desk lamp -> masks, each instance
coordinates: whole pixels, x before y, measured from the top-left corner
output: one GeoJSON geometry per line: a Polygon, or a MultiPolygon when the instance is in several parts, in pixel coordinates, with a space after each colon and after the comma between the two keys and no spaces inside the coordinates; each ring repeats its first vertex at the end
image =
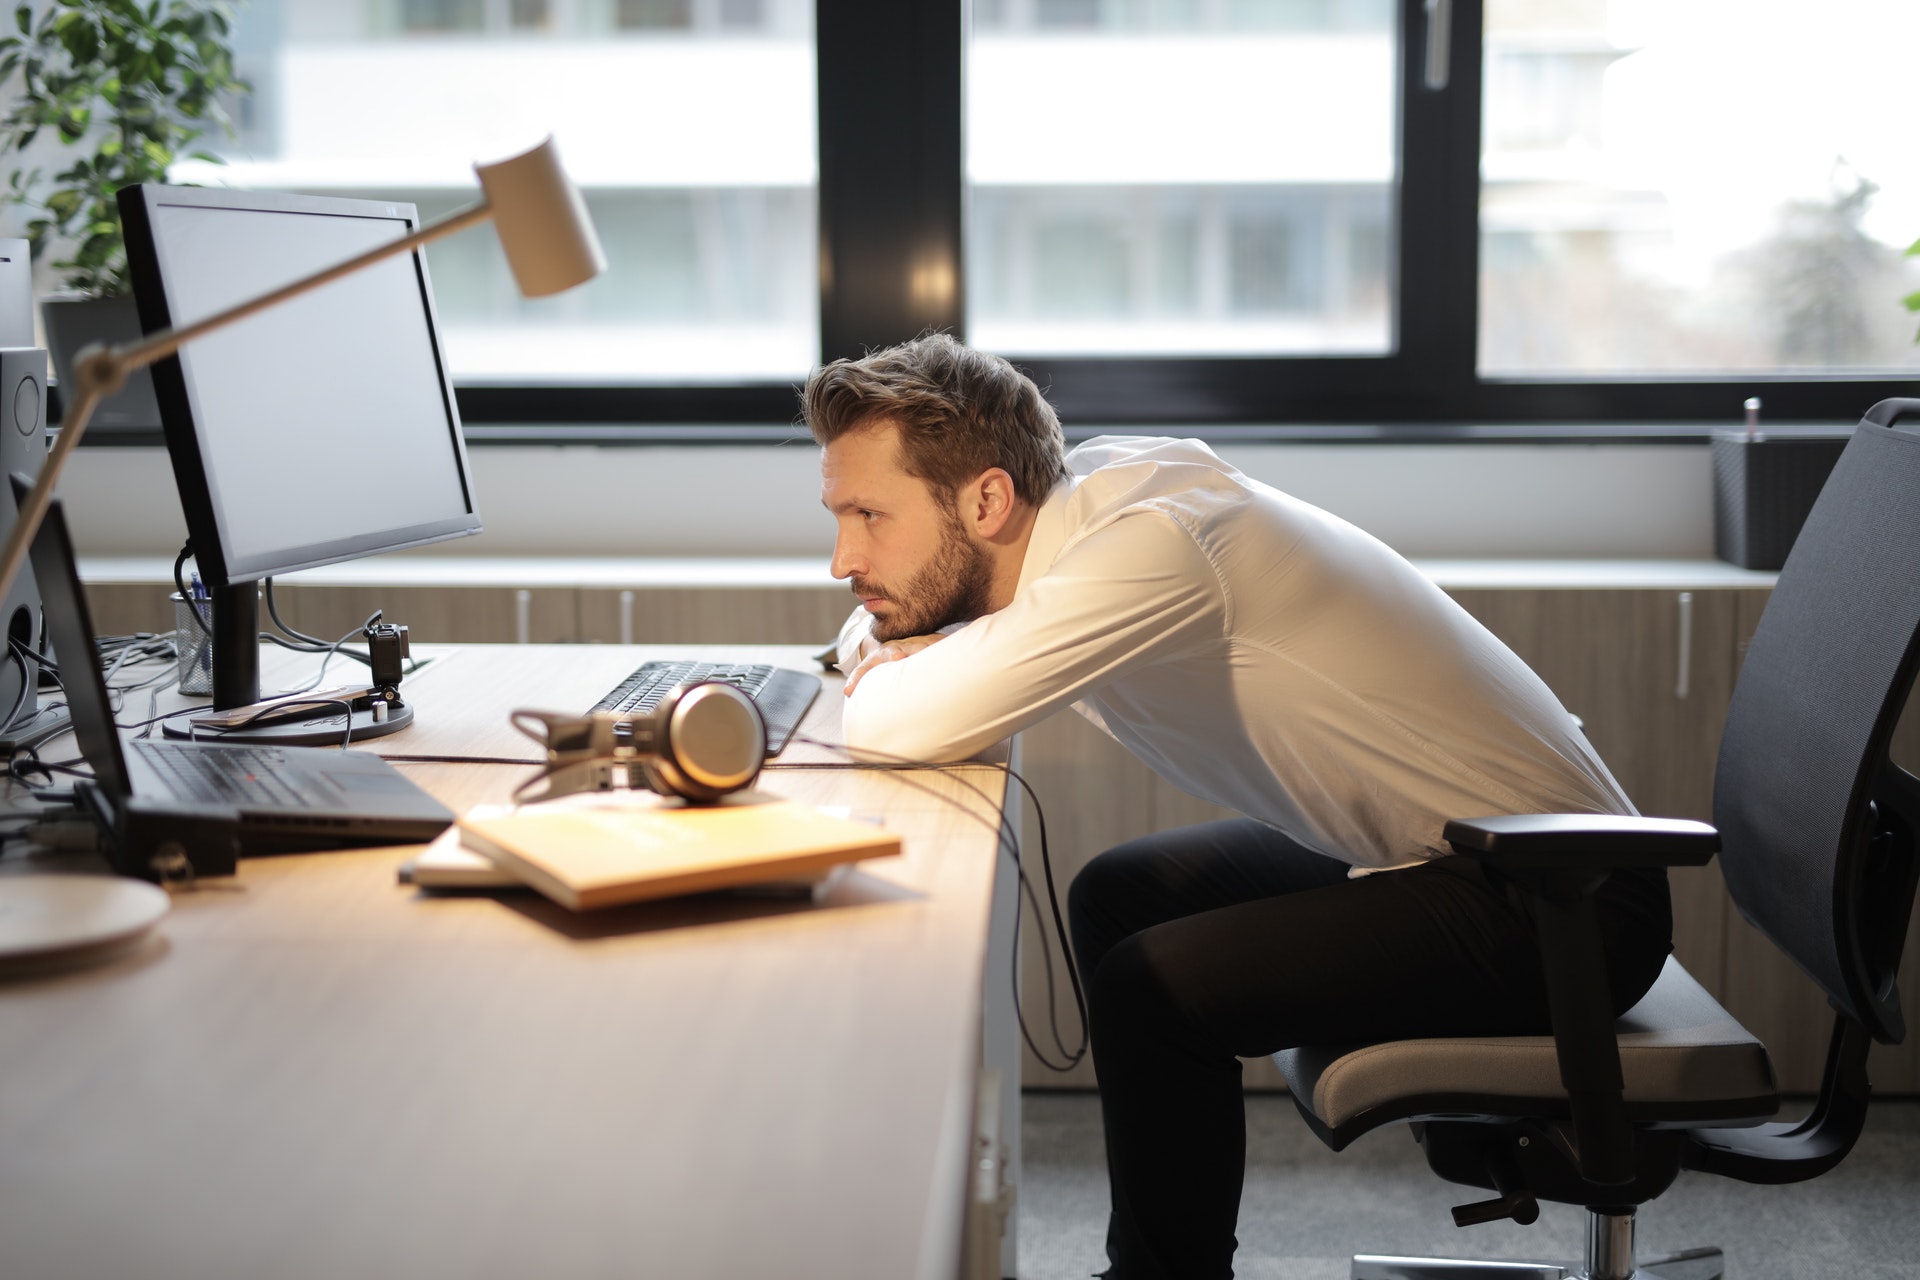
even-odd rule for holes
{"type": "Polygon", "coordinates": [[[131,345],[87,348],[74,361],[75,394],[56,439],[0,553],[0,598],[11,585],[44,516],[61,470],[100,401],[118,392],[130,374],[175,353],[182,345],[377,263],[492,218],[520,294],[533,299],[557,294],[596,277],[607,265],[582,199],[561,166],[551,136],[529,151],[495,163],[474,166],[485,197],[480,203],[363,254],[185,326],[162,330],[131,345]]]}
{"type": "MultiPolygon", "coordinates": [[[[553,295],[595,278],[607,265],[580,195],[562,168],[551,136],[533,149],[496,163],[475,165],[484,198],[480,203],[387,244],[193,323],[156,332],[131,345],[87,347],[75,360],[73,397],[58,435],[0,553],[0,598],[16,578],[47,509],[61,470],[101,400],[120,390],[129,374],[176,353],[183,345],[372,265],[492,218],[520,294],[531,298],[553,295]]],[[[23,875],[0,877],[0,972],[21,961],[31,966],[112,958],[134,942],[166,913],[166,894],[150,885],[108,877],[23,875]]]]}

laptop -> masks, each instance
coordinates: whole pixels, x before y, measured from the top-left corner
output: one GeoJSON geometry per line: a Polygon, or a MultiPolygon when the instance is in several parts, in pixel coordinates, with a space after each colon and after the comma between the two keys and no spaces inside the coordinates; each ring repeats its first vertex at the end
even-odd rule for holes
{"type": "MultiPolygon", "coordinates": [[[[129,823],[137,821],[141,846],[164,845],[167,821],[177,821],[183,833],[204,833],[203,822],[232,823],[241,854],[306,851],[358,845],[422,843],[430,840],[453,822],[455,815],[375,754],[324,748],[226,745],[188,741],[121,741],[98,660],[93,630],[60,500],[53,500],[30,550],[42,601],[45,630],[52,643],[79,748],[95,776],[74,789],[116,848],[129,838],[129,823]]],[[[12,477],[17,501],[31,487],[18,475],[12,477]]],[[[147,867],[130,868],[115,858],[118,869],[146,875],[147,867]]]]}

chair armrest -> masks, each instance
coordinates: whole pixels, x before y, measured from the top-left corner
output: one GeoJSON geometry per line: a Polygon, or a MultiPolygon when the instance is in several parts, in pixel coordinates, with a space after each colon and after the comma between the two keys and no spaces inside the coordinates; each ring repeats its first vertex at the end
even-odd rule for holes
{"type": "Polygon", "coordinates": [[[1451,821],[1443,834],[1458,854],[1483,864],[1523,902],[1534,923],[1562,1081],[1568,1093],[1581,1176],[1602,1187],[1626,1185],[1634,1173],[1634,1135],[1626,1115],[1614,1017],[1594,899],[1595,892],[1614,869],[1706,864],[1719,849],[1718,831],[1706,824],[1683,820],[1588,814],[1526,814],[1451,821]]]}
{"type": "Polygon", "coordinates": [[[1448,821],[1442,834],[1456,852],[1509,873],[1538,872],[1602,872],[1619,868],[1705,865],[1719,849],[1718,830],[1707,824],[1691,820],[1596,814],[1520,814],[1448,821]]]}

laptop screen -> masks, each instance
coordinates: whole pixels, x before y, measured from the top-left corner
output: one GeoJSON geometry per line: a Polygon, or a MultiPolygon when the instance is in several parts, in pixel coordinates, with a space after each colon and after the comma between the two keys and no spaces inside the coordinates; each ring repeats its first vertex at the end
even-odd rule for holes
{"type": "MultiPolygon", "coordinates": [[[[45,630],[53,645],[75,737],[84,758],[94,771],[96,784],[116,806],[132,792],[126,762],[114,723],[108,690],[98,662],[94,636],[60,500],[52,500],[31,547],[32,568],[41,594],[45,630]]],[[[11,477],[16,504],[23,503],[32,485],[17,473],[11,477]]]]}

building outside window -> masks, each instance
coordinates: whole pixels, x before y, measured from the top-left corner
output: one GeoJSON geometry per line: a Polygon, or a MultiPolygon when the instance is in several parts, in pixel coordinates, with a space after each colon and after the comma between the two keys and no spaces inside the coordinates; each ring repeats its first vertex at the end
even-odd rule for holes
{"type": "Polygon", "coordinates": [[[222,144],[228,165],[181,164],[175,180],[412,201],[429,220],[475,199],[471,161],[500,158],[553,133],[603,238],[610,269],[599,280],[555,299],[519,299],[494,237],[473,231],[429,247],[428,258],[454,376],[464,385],[703,383],[800,377],[818,358],[813,64],[810,0],[380,0],[357,6],[328,0],[251,0],[239,13],[239,61],[256,87],[240,137],[222,144]]]}
{"type": "Polygon", "coordinates": [[[1480,220],[1479,371],[1486,375],[1706,374],[1752,370],[1833,372],[1920,367],[1914,323],[1900,299],[1920,288],[1920,261],[1901,255],[1920,235],[1920,160],[1916,156],[1908,56],[1920,43],[1920,7],[1905,0],[1833,0],[1815,7],[1777,0],[1487,0],[1480,220]]]}
{"type": "Polygon", "coordinates": [[[969,337],[984,348],[1022,355],[1264,354],[1383,354],[1393,349],[1392,227],[1396,180],[1396,16],[1388,0],[973,0],[967,95],[969,337]]]}

